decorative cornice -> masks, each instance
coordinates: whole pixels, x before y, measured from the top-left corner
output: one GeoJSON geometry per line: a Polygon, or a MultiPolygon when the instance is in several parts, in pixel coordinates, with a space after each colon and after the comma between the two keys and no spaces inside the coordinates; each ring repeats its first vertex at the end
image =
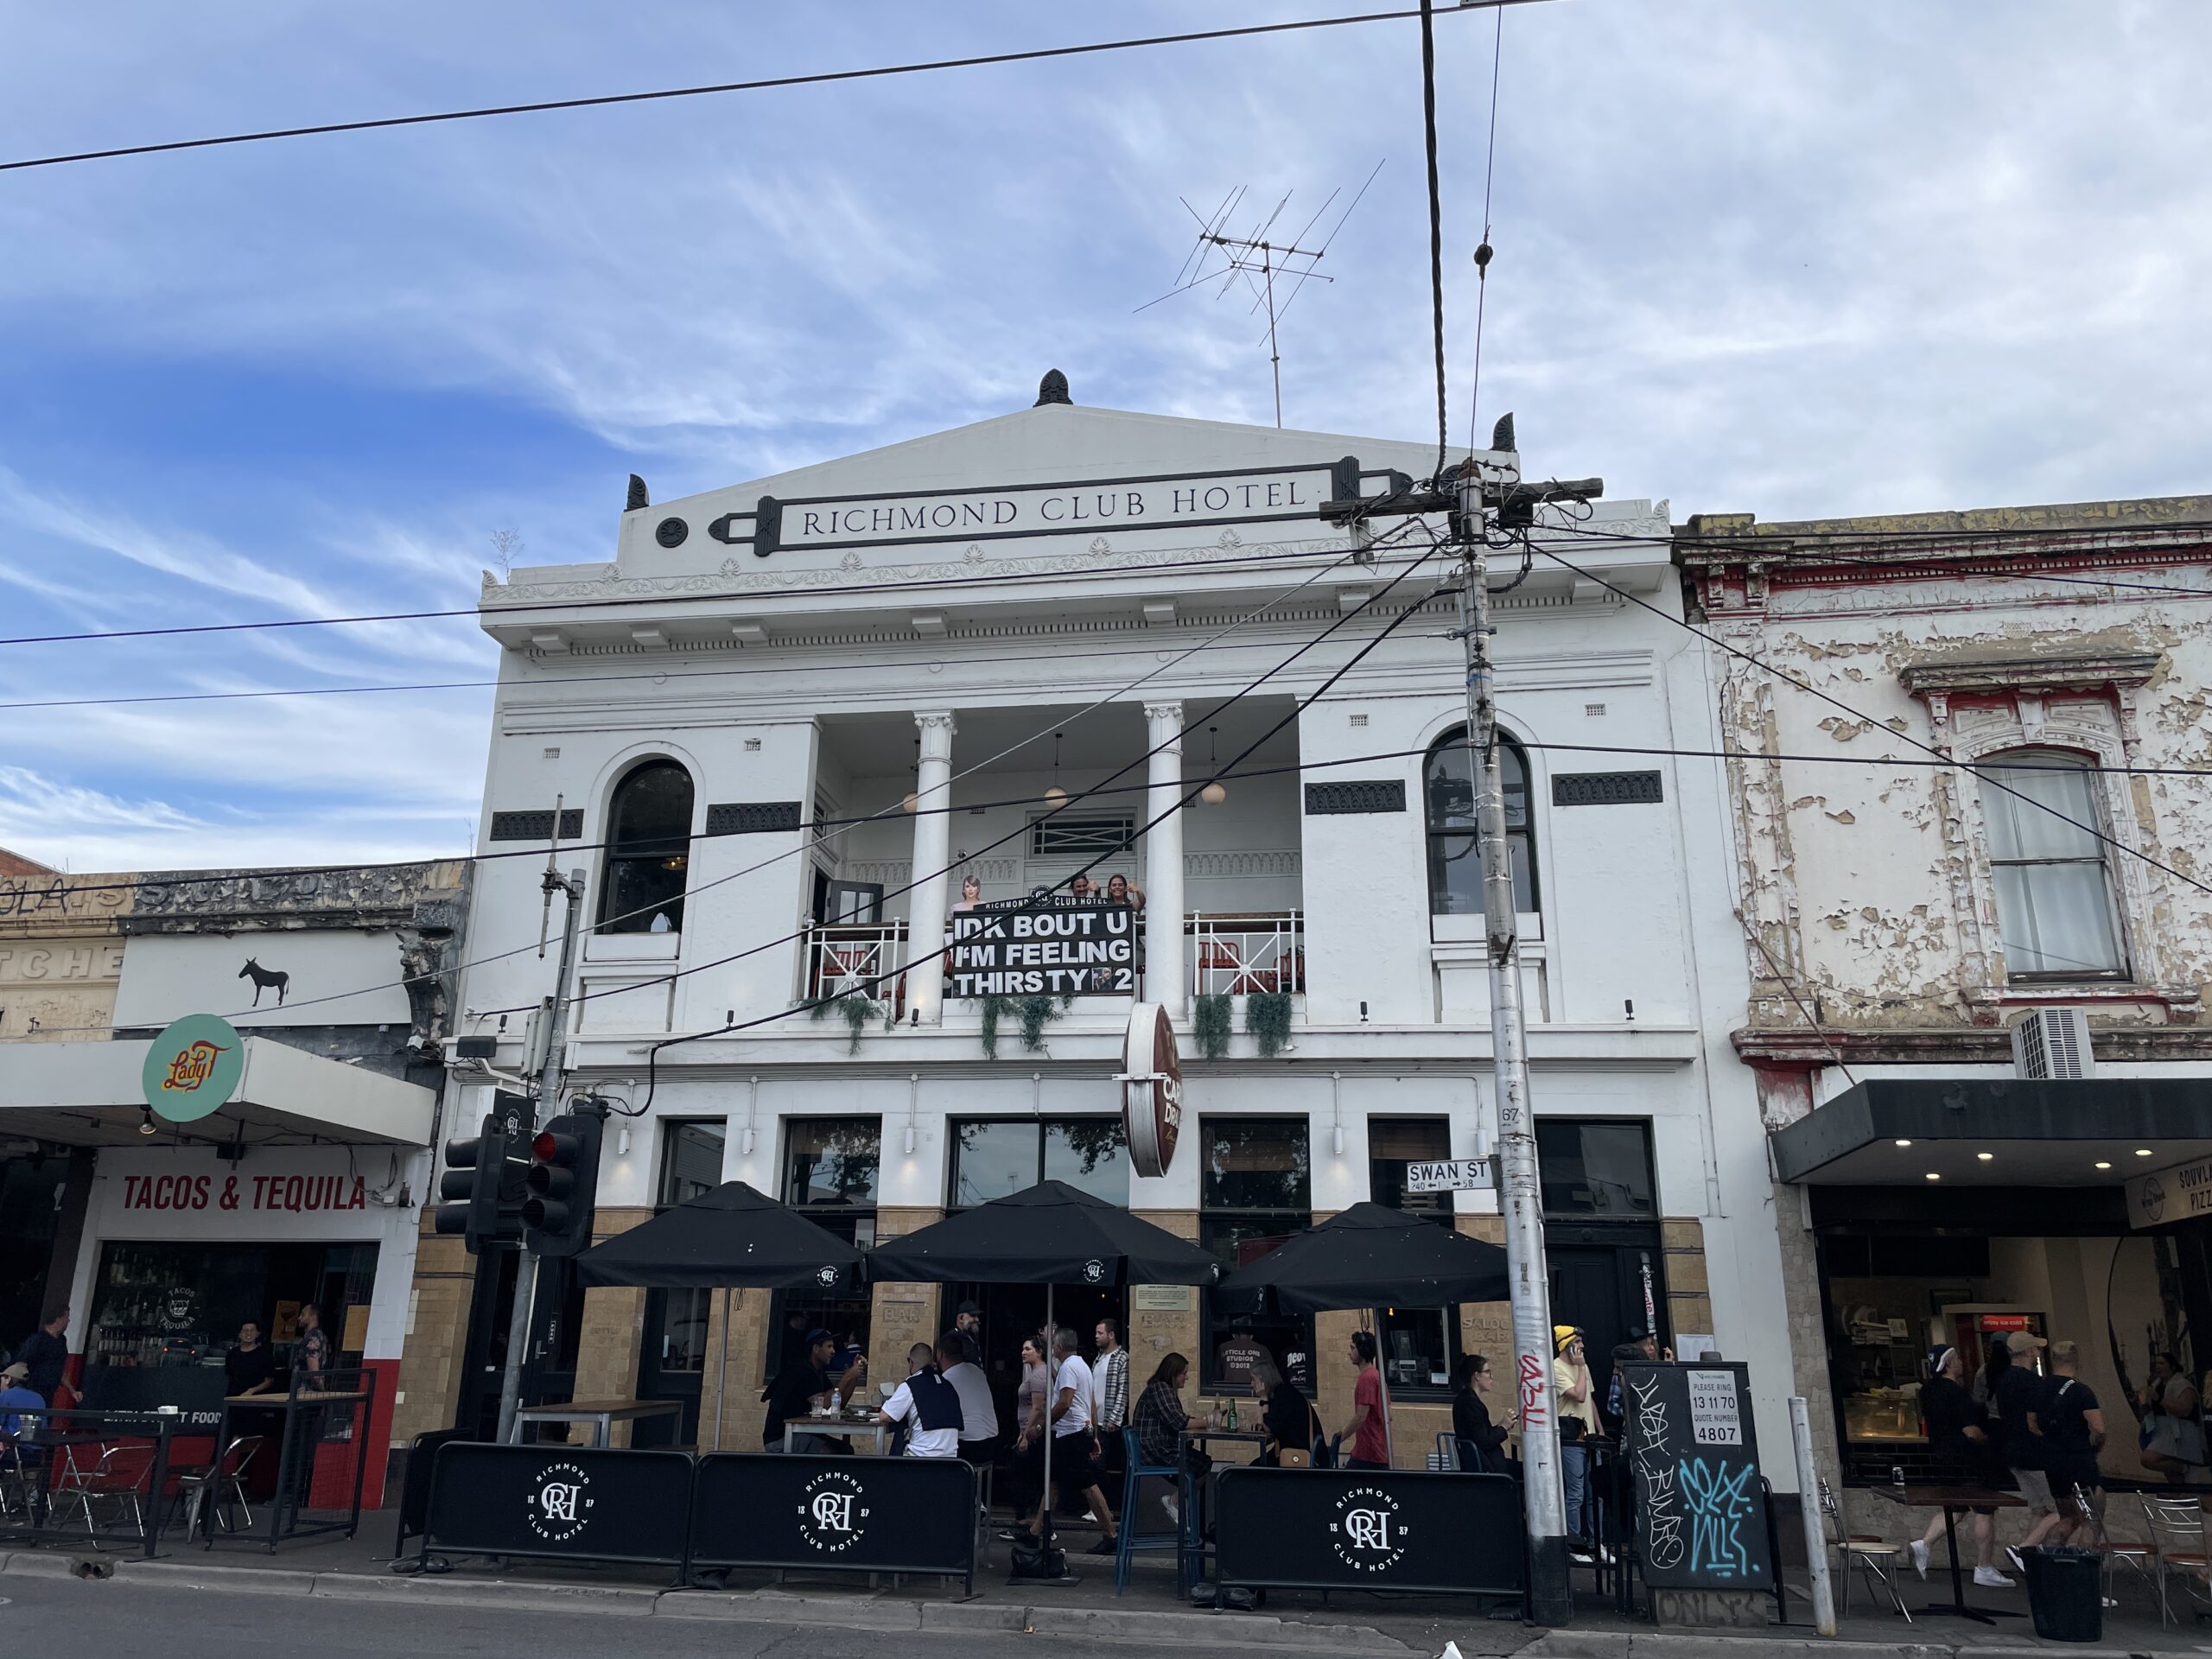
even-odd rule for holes
{"type": "MultiPolygon", "coordinates": [[[[1853,1064],[1936,1064],[1982,1065],[2009,1062],[2012,1057],[2010,1028],[2000,1027],[1952,1027],[1924,1029],[1739,1028],[1730,1035],[1739,1058],[1748,1064],[1798,1069],[1853,1064]]],[[[2092,1028],[2092,1049],[2097,1059],[2118,1062],[2172,1062],[2212,1060],[2212,1027],[2143,1026],[2092,1028]]]]}
{"type": "Polygon", "coordinates": [[[1938,693],[1952,696],[2020,694],[2046,696],[2056,693],[2101,691],[2108,688],[2135,688],[2148,683],[2163,662],[2162,652],[2104,652],[2033,657],[1962,657],[1913,663],[1902,669],[1900,677],[1907,691],[1916,697],[1938,693]]]}

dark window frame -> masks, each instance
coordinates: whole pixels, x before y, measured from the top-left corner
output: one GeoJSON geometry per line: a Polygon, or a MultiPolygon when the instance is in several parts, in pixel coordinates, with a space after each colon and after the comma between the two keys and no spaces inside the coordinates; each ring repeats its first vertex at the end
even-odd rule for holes
{"type": "Polygon", "coordinates": [[[1540,1176],[1540,1203],[1546,1220],[1624,1222],[1656,1226],[1662,1216],[1656,1162],[1656,1130],[1653,1118],[1646,1116],[1539,1116],[1536,1121],[1540,1176]],[[1637,1131],[1642,1138],[1645,1185],[1649,1196],[1649,1208],[1617,1212],[1602,1208],[1554,1208],[1550,1201],[1554,1181],[1547,1171],[1549,1160],[1544,1157],[1543,1144],[1548,1129],[1554,1135],[1567,1128],[1579,1131],[1586,1128],[1624,1128],[1637,1131]]]}
{"type": "Polygon", "coordinates": [[[1075,1125],[1118,1131],[1111,1154],[1125,1172],[1120,1197],[1108,1199],[1126,1208],[1128,1198],[1126,1134],[1121,1118],[1107,1114],[1065,1114],[1044,1116],[998,1114],[950,1119],[947,1124],[947,1138],[950,1147],[946,1173],[946,1212],[957,1213],[988,1200],[963,1201],[960,1195],[960,1158],[965,1147],[960,1136],[968,1128],[1007,1126],[1033,1128],[1037,1141],[1033,1184],[1046,1178],[1052,1129],[1075,1125]]]}
{"type": "MultiPolygon", "coordinates": [[[[1393,1399],[1437,1401],[1452,1397],[1450,1376],[1463,1351],[1458,1305],[1437,1306],[1376,1307],[1373,1324],[1382,1350],[1381,1359],[1393,1399]],[[1441,1323],[1445,1382],[1421,1381],[1408,1382],[1389,1376],[1390,1356],[1388,1335],[1393,1319],[1401,1313],[1417,1317],[1435,1315],[1441,1323]]],[[[1386,1186],[1386,1167],[1408,1160],[1375,1158],[1372,1148],[1377,1127],[1395,1128],[1414,1125],[1438,1129],[1438,1148],[1422,1160],[1447,1160],[1450,1154],[1450,1119],[1441,1114],[1407,1114],[1370,1117],[1367,1125],[1370,1140],[1370,1194],[1371,1200],[1408,1214],[1419,1215],[1448,1229],[1455,1225],[1453,1203],[1451,1193],[1408,1195],[1400,1186],[1386,1186]]]]}
{"type": "MultiPolygon", "coordinates": [[[[784,1121],[777,1189],[782,1199],[830,1231],[866,1250],[874,1249],[881,1179],[882,1116],[861,1113],[786,1117],[784,1121]],[[866,1201],[811,1200],[796,1188],[794,1138],[830,1125],[866,1126],[874,1132],[876,1161],[866,1201]]],[[[796,1307],[811,1313],[848,1307],[858,1308],[858,1344],[865,1353],[872,1332],[872,1287],[861,1285],[857,1294],[825,1297],[808,1293],[780,1290],[772,1294],[767,1338],[763,1344],[762,1381],[772,1381],[784,1362],[784,1335],[789,1313],[796,1307]]],[[[849,1315],[840,1314],[839,1323],[853,1323],[849,1315]]]]}
{"type": "Polygon", "coordinates": [[[671,756],[655,754],[640,760],[626,769],[610,792],[605,821],[607,840],[594,931],[604,934],[646,933],[658,913],[668,915],[671,931],[682,932],[694,821],[697,810],[697,783],[689,768],[671,756]],[[645,787],[650,779],[671,773],[683,780],[683,831],[680,837],[664,832],[637,833],[625,823],[626,797],[645,787]],[[661,889],[661,896],[636,903],[638,892],[661,889]]]}
{"type": "Polygon", "coordinates": [[[656,1210],[665,1210],[701,1196],[721,1184],[720,1173],[728,1142],[728,1118],[664,1118],[659,1122],[660,1138],[655,1185],[656,1210]],[[702,1186],[700,1191],[671,1196],[671,1181],[683,1178],[696,1184],[697,1177],[681,1177],[675,1167],[679,1147],[685,1144],[685,1136],[709,1129],[715,1132],[717,1150],[715,1179],[702,1186]]]}
{"type": "MultiPolygon", "coordinates": [[[[1287,1236],[1312,1226],[1312,1123],[1308,1116],[1223,1116],[1199,1118],[1193,1150],[1203,1161],[1210,1158],[1215,1133],[1272,1125],[1296,1132],[1304,1142],[1305,1207],[1217,1202],[1216,1178],[1209,1173],[1200,1175],[1199,1243],[1223,1259],[1225,1270],[1235,1266],[1237,1238],[1287,1236]]],[[[1208,1287],[1200,1292],[1198,1384],[1200,1394],[1216,1395],[1243,1389],[1222,1379],[1217,1356],[1222,1341],[1243,1329],[1265,1340],[1261,1326],[1290,1333],[1285,1351],[1302,1351],[1306,1359],[1302,1376],[1287,1364],[1282,1368],[1310,1401],[1316,1398],[1319,1366],[1313,1316],[1267,1316],[1221,1306],[1224,1292],[1208,1287]]]]}
{"type": "MultiPolygon", "coordinates": [[[[1473,859],[1473,870],[1479,873],[1479,854],[1471,789],[1465,817],[1455,828],[1456,792],[1447,801],[1446,791],[1459,780],[1438,775],[1440,758],[1450,752],[1465,753],[1467,728],[1463,724],[1446,732],[1431,744],[1422,760],[1423,849],[1431,916],[1479,916],[1482,911],[1440,908],[1440,895],[1450,890],[1450,883],[1440,880],[1446,866],[1473,859]]],[[[1502,750],[1509,852],[1514,862],[1516,913],[1541,915],[1542,888],[1535,838],[1536,817],[1532,774],[1525,748],[1502,728],[1497,735],[1502,750]],[[1521,823],[1512,823],[1516,796],[1521,808],[1521,823]],[[1525,896],[1521,877],[1526,872],[1525,896]]]]}

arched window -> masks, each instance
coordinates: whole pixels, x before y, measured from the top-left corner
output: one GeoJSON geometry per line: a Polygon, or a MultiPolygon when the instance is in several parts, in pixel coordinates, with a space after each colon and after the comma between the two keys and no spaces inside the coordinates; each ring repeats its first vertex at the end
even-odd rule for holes
{"type": "Polygon", "coordinates": [[[2104,842],[2105,822],[2094,773],[2076,756],[2044,752],[2013,752],[1979,768],[2000,938],[2008,979],[2124,977],[2127,972],[2104,842]]]}
{"type": "Polygon", "coordinates": [[[693,782],[685,768],[673,760],[654,760],[636,766],[620,781],[612,796],[608,820],[606,875],[601,891],[599,931],[603,933],[681,931],[694,798],[693,782]]]}
{"type": "MultiPolygon", "coordinates": [[[[1484,912],[1483,878],[1475,817],[1475,773],[1464,726],[1445,734],[1429,751],[1423,772],[1429,892],[1433,915],[1480,915],[1484,912]]],[[[1538,888],[1525,755],[1518,745],[1501,733],[1499,742],[1508,839],[1517,912],[1531,915],[1538,910],[1538,888]]]]}

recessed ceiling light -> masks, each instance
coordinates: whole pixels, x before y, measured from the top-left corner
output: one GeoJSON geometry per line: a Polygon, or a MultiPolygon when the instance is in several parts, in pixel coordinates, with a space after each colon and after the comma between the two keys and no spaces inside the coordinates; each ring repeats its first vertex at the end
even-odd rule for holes
{"type": "Polygon", "coordinates": [[[1904,1148],[1911,1147],[1913,1143],[1911,1140],[1904,1138],[1896,1139],[1894,1143],[1897,1147],[1904,1148]]]}
{"type": "Polygon", "coordinates": [[[1942,1179],[1940,1173],[1936,1172],[1927,1172],[1925,1179],[1931,1181],[1936,1181],[1942,1179]]]}
{"type": "Polygon", "coordinates": [[[1993,1154],[1983,1150],[1976,1154],[1978,1160],[1986,1162],[1993,1160],[1993,1154]]]}
{"type": "Polygon", "coordinates": [[[2152,1155],[2152,1149],[2145,1148],[2139,1148],[2134,1151],[2134,1155],[2142,1158],[2146,1158],[2152,1155]]]}
{"type": "Polygon", "coordinates": [[[2094,1168],[2101,1171],[2112,1169],[2113,1166],[2109,1161],[2101,1160],[2095,1163],[2094,1168]]]}

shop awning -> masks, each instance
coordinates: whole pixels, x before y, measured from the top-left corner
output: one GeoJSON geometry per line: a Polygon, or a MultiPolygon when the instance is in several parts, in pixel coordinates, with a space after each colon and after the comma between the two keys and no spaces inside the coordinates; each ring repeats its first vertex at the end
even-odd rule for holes
{"type": "Polygon", "coordinates": [[[214,1116],[181,1127],[162,1122],[153,1138],[138,1133],[144,1115],[141,1076],[150,1041],[0,1044],[0,1139],[31,1139],[71,1146],[132,1146],[165,1143],[179,1136],[195,1142],[228,1141],[243,1124],[247,1142],[313,1138],[341,1143],[427,1145],[433,1132],[436,1097],[434,1090],[248,1033],[242,1077],[232,1100],[214,1116]]]}
{"type": "Polygon", "coordinates": [[[2102,1078],[2056,1080],[1986,1077],[1955,1079],[1878,1079],[1862,1082],[1797,1122],[1769,1135],[1775,1179],[1795,1185],[1866,1186],[2110,1187],[2137,1175],[2212,1154],[2212,1078],[2102,1078]]]}

